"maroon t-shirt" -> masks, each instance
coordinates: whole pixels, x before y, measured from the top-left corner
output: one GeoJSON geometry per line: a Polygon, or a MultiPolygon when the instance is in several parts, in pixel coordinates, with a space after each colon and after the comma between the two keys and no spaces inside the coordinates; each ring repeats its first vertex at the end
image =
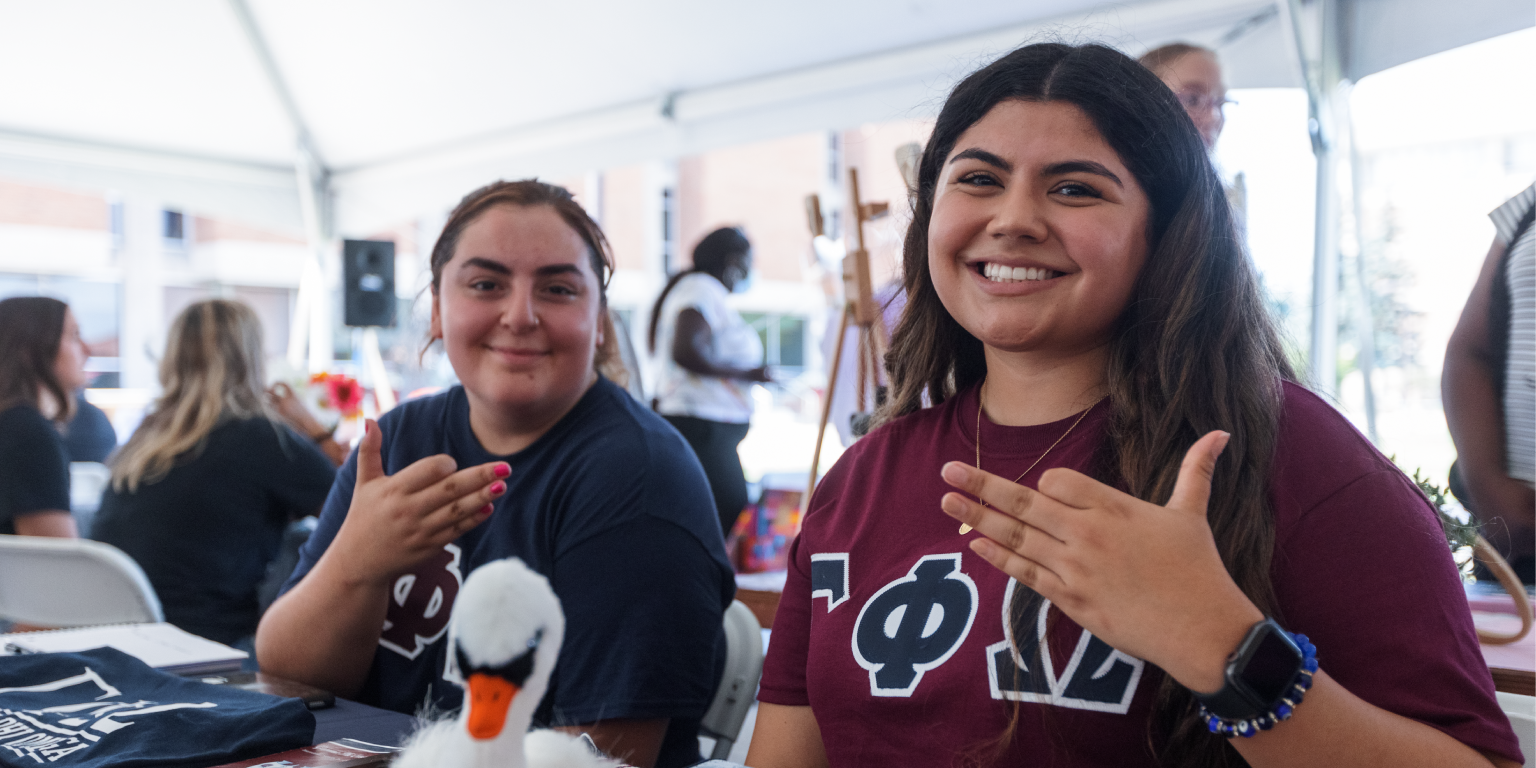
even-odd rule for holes
{"type": "MultiPolygon", "coordinates": [[[[955,521],[940,510],[940,498],[951,489],[938,474],[946,461],[975,462],[976,390],[972,388],[943,404],[901,418],[861,440],[830,470],[817,491],[795,545],[758,695],[761,702],[813,708],[831,766],[896,765],[951,766],[989,764],[1017,707],[1018,725],[999,764],[1071,766],[1154,766],[1147,723],[1162,670],[1112,648],[1047,605],[1009,621],[1005,612],[1017,583],[971,552],[955,521]]],[[[1371,703],[1438,728],[1476,749],[1520,760],[1518,743],[1497,703],[1455,568],[1435,514],[1410,482],[1335,411],[1303,387],[1287,385],[1270,493],[1277,533],[1272,575],[1285,628],[1313,638],[1322,668],[1349,690],[1371,703]]],[[[1008,478],[1029,466],[1072,425],[1074,418],[1032,427],[1003,427],[982,419],[981,465],[1008,478]]],[[[1102,402],[1020,482],[1033,488],[1046,468],[1065,467],[1087,472],[1104,438],[1108,405],[1102,402]]]]}

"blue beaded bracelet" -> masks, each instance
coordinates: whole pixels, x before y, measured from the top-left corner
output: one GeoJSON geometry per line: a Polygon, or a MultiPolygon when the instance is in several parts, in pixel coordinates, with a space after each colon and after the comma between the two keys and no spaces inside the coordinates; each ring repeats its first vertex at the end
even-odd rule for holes
{"type": "Polygon", "coordinates": [[[1250,738],[1260,732],[1270,730],[1276,723],[1289,719],[1292,715],[1295,707],[1303,701],[1306,692],[1312,685],[1314,673],[1319,669],[1316,654],[1316,648],[1305,635],[1287,632],[1304,655],[1302,666],[1293,680],[1288,691],[1272,710],[1254,718],[1243,720],[1232,720],[1221,717],[1209,711],[1202,703],[1199,707],[1199,713],[1211,733],[1220,735],[1230,739],[1238,736],[1250,738]]]}

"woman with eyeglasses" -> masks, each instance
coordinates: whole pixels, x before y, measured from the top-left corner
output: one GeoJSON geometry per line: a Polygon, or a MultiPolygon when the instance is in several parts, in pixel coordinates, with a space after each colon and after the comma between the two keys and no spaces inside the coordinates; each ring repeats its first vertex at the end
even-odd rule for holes
{"type": "Polygon", "coordinates": [[[1208,152],[1213,150],[1226,121],[1223,110],[1228,101],[1220,67],[1215,51],[1204,47],[1185,43],[1171,43],[1154,49],[1142,55],[1138,61],[1162,80],[1175,95],[1195,125],[1208,152]]]}

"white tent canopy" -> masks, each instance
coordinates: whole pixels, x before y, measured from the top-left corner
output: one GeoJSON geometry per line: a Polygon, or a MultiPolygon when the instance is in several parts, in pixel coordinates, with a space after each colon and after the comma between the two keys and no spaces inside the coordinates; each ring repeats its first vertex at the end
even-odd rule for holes
{"type": "MultiPolygon", "coordinates": [[[[465,190],[496,177],[563,174],[683,154],[805,131],[932,114],[955,79],[991,56],[1033,39],[1104,40],[1134,53],[1176,38],[1218,47],[1233,87],[1302,85],[1290,15],[1313,13],[1320,0],[1160,0],[1112,3],[1101,0],[938,0],[744,3],[679,0],[542,4],[462,0],[435,3],[357,0],[145,0],[61,0],[0,6],[0,67],[13,74],[0,83],[0,176],[150,194],[172,205],[295,233],[305,230],[295,168],[302,165],[331,197],[334,234],[362,234],[450,205],[465,190]]],[[[1536,23],[1530,0],[1341,0],[1343,76],[1354,79],[1395,64],[1536,23]]]]}

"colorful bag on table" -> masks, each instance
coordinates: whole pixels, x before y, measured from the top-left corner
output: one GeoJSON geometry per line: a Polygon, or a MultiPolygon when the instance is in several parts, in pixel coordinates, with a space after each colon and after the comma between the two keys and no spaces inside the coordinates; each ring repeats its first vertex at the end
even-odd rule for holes
{"type": "Polygon", "coordinates": [[[739,517],[727,543],[737,573],[754,573],[787,569],[788,547],[799,532],[801,491],[768,489],[763,491],[760,501],[747,507],[739,517]]]}
{"type": "Polygon", "coordinates": [[[191,768],[263,755],[310,744],[314,735],[315,719],[301,700],[283,698],[179,677],[153,669],[136,658],[111,648],[99,648],[83,652],[0,656],[0,766],[56,766],[78,768],[155,766],[159,768],[191,768]]]}

